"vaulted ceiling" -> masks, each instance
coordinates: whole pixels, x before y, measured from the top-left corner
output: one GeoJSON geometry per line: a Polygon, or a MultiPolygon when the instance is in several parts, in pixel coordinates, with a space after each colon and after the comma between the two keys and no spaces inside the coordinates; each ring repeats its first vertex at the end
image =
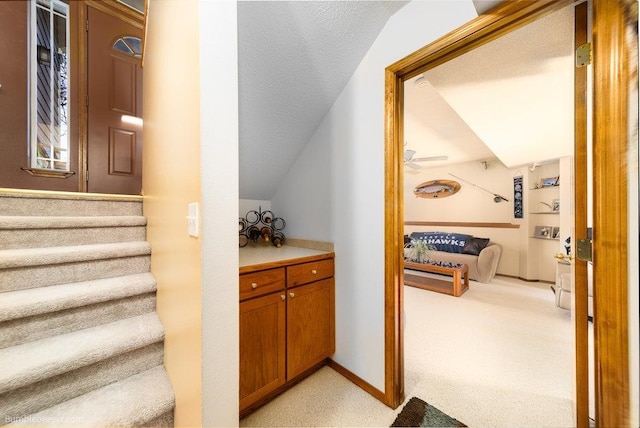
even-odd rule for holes
{"type": "Polygon", "coordinates": [[[402,1],[239,1],[238,5],[239,45],[240,197],[244,199],[257,199],[270,200],[278,186],[333,104],[389,18],[408,2],[402,1]]]}
{"type": "MultiPolygon", "coordinates": [[[[573,69],[573,7],[567,7],[426,72],[405,83],[405,137],[407,148],[416,151],[415,158],[448,155],[447,163],[460,163],[496,157],[506,166],[510,168],[572,155],[574,126],[573,119],[573,69]]],[[[443,165],[443,160],[421,164],[426,167],[443,165]]]]}
{"type": "MultiPolygon", "coordinates": [[[[396,1],[239,1],[238,5],[240,142],[239,146],[240,198],[270,200],[281,182],[324,118],[389,18],[408,2],[396,1]]],[[[572,142],[572,98],[571,73],[567,74],[567,62],[571,62],[572,25],[568,14],[556,13],[550,17],[519,30],[426,73],[424,86],[416,86],[410,81],[406,83],[405,132],[408,147],[417,151],[416,156],[448,155],[449,161],[460,162],[497,156],[507,167],[558,156],[558,148],[572,142]]],[[[500,2],[492,0],[473,0],[480,14],[500,2]]]]}

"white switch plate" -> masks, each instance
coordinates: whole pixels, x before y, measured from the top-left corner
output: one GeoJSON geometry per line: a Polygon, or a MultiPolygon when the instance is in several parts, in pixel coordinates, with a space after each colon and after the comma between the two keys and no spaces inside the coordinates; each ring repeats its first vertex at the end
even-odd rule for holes
{"type": "Polygon", "coordinates": [[[188,214],[187,218],[188,222],[188,236],[198,237],[199,231],[199,203],[190,203],[188,206],[188,214]]]}

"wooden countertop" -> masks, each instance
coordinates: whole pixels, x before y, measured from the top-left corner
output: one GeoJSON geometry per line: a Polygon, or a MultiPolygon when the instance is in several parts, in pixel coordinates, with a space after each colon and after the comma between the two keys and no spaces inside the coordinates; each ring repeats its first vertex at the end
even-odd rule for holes
{"type": "Polygon", "coordinates": [[[287,245],[277,248],[272,245],[259,245],[251,244],[246,247],[239,249],[239,273],[245,273],[288,265],[319,260],[335,256],[333,252],[324,251],[287,245]]]}

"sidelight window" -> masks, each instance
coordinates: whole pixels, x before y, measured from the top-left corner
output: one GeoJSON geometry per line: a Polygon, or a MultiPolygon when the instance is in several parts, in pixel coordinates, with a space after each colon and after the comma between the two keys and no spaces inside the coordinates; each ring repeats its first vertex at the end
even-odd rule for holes
{"type": "Polygon", "coordinates": [[[59,171],[70,171],[69,146],[70,142],[69,103],[70,78],[69,73],[70,60],[69,55],[69,6],[59,0],[35,0],[30,3],[30,94],[30,158],[31,168],[59,171]]]}

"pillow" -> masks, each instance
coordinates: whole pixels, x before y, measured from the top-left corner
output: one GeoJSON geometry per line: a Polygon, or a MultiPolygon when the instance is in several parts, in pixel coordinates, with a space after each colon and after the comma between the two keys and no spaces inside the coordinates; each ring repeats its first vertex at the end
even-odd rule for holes
{"type": "Polygon", "coordinates": [[[482,238],[470,237],[466,242],[462,250],[462,254],[469,254],[473,255],[478,256],[483,249],[487,246],[490,240],[489,238],[482,238]]]}
{"type": "Polygon", "coordinates": [[[425,242],[431,245],[438,251],[453,253],[461,253],[467,239],[471,238],[471,235],[441,232],[414,232],[410,234],[411,239],[426,241],[425,242]]]}

